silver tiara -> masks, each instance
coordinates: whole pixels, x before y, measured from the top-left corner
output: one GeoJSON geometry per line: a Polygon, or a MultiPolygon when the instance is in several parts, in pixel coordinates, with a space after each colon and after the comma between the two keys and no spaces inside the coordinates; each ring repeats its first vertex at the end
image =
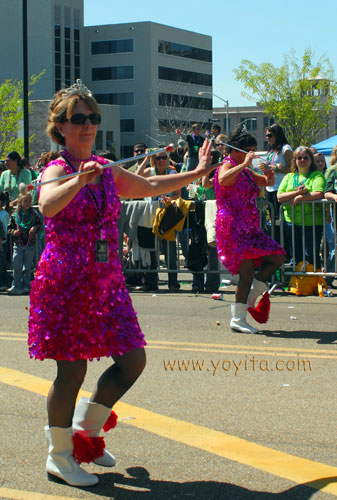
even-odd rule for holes
{"type": "Polygon", "coordinates": [[[92,92],[84,85],[81,79],[77,79],[75,83],[71,86],[70,87],[65,89],[64,92],[63,98],[67,97],[68,96],[78,94],[80,93],[85,95],[92,96],[92,92]]]}

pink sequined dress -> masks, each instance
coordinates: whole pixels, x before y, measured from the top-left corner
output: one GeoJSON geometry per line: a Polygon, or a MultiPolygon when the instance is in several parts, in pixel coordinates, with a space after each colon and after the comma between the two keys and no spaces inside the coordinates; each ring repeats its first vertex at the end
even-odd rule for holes
{"type": "MultiPolygon", "coordinates": [[[[105,197],[105,207],[102,219],[102,238],[109,241],[109,262],[105,263],[96,262],[95,255],[96,240],[101,238],[97,208],[89,189],[83,187],[71,202],[54,217],[45,219],[47,244],[38,265],[30,296],[31,304],[30,309],[28,341],[30,356],[39,359],[72,360],[100,358],[123,354],[146,345],[126,287],[119,258],[117,225],[120,207],[111,169],[104,169],[102,184],[90,184],[90,188],[97,199],[99,207],[103,206],[103,197],[105,197]]],[[[47,166],[61,163],[66,173],[73,172],[64,160],[59,158],[47,166]]],[[[94,157],[101,164],[108,163],[104,158],[94,157]]]]}
{"type": "MultiPolygon", "coordinates": [[[[223,264],[233,275],[238,273],[241,262],[245,259],[253,259],[256,266],[262,265],[262,257],[273,254],[286,254],[280,245],[260,229],[260,215],[255,200],[259,195],[260,189],[256,184],[248,169],[245,169],[237,176],[235,185],[225,187],[220,185],[218,181],[218,169],[216,172],[214,178],[215,193],[217,205],[216,226],[216,234],[218,254],[220,260],[223,264]]],[[[231,158],[226,158],[234,167],[236,164],[231,158]]]]}

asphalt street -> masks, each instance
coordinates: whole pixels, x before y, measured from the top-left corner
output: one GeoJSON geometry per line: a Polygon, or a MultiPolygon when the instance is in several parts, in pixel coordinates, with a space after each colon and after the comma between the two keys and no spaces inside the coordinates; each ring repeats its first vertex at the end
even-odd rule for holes
{"type": "MultiPolygon", "coordinates": [[[[147,341],[147,367],[139,380],[116,407],[120,424],[105,436],[108,449],[116,455],[117,464],[112,470],[92,465],[85,467],[99,476],[99,484],[91,488],[76,488],[47,481],[45,472],[46,448],[43,428],[46,423],[46,394],[55,374],[55,362],[47,360],[42,362],[29,359],[26,342],[29,297],[0,295],[0,418],[1,424],[0,451],[0,498],[26,500],[96,499],[137,500],[187,499],[200,500],[331,499],[337,496],[336,412],[337,336],[337,292],[331,297],[298,297],[280,291],[273,294],[270,320],[257,335],[248,335],[232,332],[229,328],[230,305],[234,297],[234,287],[224,289],[222,300],[213,300],[210,294],[192,295],[189,285],[183,285],[181,292],[173,294],[160,287],[158,294],[133,292],[131,296],[147,341]]],[[[101,372],[109,366],[110,360],[104,359],[90,363],[83,390],[89,394],[101,372]]]]}

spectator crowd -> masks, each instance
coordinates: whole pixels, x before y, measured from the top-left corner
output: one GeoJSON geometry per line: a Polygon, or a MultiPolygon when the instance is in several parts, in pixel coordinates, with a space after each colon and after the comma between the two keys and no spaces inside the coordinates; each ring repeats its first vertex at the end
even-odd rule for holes
{"type": "MultiPolygon", "coordinates": [[[[177,257],[182,252],[184,265],[193,273],[192,292],[217,292],[220,284],[219,263],[215,237],[215,218],[214,169],[210,174],[176,191],[149,198],[138,199],[131,203],[129,199],[122,198],[122,210],[119,223],[120,239],[120,256],[123,261],[127,283],[145,291],[158,291],[158,255],[165,261],[168,271],[168,287],[170,291],[179,291],[177,257]],[[170,230],[160,234],[160,219],[168,212],[165,218],[172,226],[170,230]],[[159,235],[159,246],[155,244],[155,234],[159,235]],[[177,210],[182,216],[179,221],[175,219],[177,210]],[[134,272],[140,266],[144,272],[134,272]],[[204,273],[206,265],[209,272],[204,273]]],[[[323,266],[322,238],[326,239],[325,272],[335,272],[335,234],[334,211],[319,204],[303,203],[324,199],[335,202],[337,198],[337,145],[333,149],[328,167],[324,155],[307,146],[300,146],[293,151],[286,138],[281,126],[275,124],[266,129],[267,151],[251,168],[261,173],[274,172],[274,184],[260,188],[260,200],[266,200],[271,207],[275,218],[280,218],[280,207],[283,203],[284,230],[284,244],[288,262],[300,263],[303,257],[319,271],[323,266]]],[[[38,189],[28,191],[27,187],[37,178],[48,163],[58,157],[59,153],[53,151],[42,154],[34,166],[30,166],[29,161],[12,150],[0,164],[0,291],[15,295],[28,293],[37,263],[45,246],[43,217],[38,208],[38,189]]],[[[177,173],[194,170],[198,164],[199,151],[206,137],[212,141],[211,163],[217,164],[222,162],[228,157],[227,136],[221,133],[220,127],[214,124],[209,132],[202,131],[199,123],[194,123],[187,135],[177,129],[177,146],[173,152],[165,152],[159,145],[158,152],[149,149],[145,143],[135,143],[133,150],[134,161],[130,161],[123,166],[134,174],[146,178],[158,175],[173,175],[177,173]],[[152,155],[143,157],[150,150],[152,155]]],[[[118,158],[107,150],[99,155],[114,162],[118,158]]],[[[281,243],[280,226],[276,224],[274,239],[281,243]]],[[[326,279],[332,285],[333,277],[326,279]]]]}

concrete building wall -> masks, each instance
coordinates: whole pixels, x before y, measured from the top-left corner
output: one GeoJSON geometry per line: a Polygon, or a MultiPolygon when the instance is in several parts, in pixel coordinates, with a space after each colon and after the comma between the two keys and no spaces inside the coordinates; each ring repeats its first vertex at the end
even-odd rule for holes
{"type": "MultiPolygon", "coordinates": [[[[55,91],[54,81],[55,77],[54,40],[54,4],[60,6],[61,18],[61,25],[63,29],[64,7],[70,7],[72,14],[75,8],[80,10],[80,22],[83,27],[83,0],[29,0],[27,13],[28,47],[28,58],[29,76],[33,74],[38,75],[42,70],[46,71],[34,88],[34,99],[48,99],[52,97],[55,91]]],[[[0,4],[0,83],[9,78],[23,80],[23,49],[22,26],[22,0],[3,1],[0,4]]],[[[62,38],[61,53],[64,59],[64,41],[62,38]]]]}
{"type": "Polygon", "coordinates": [[[169,81],[159,80],[158,75],[158,66],[203,73],[212,75],[212,63],[158,53],[158,40],[164,40],[209,50],[213,49],[211,37],[150,22],[140,22],[111,25],[84,27],[84,51],[87,56],[84,74],[84,80],[95,94],[120,93],[130,92],[134,94],[134,104],[121,106],[121,120],[134,120],[134,131],[122,132],[121,137],[122,146],[131,146],[137,142],[144,142],[150,146],[155,146],[173,139],[166,134],[160,133],[158,126],[159,119],[166,119],[168,113],[175,118],[190,116],[191,121],[207,120],[211,117],[212,111],[173,108],[169,111],[158,104],[158,92],[196,96],[199,90],[205,90],[201,86],[169,81]],[[92,43],[97,41],[133,39],[133,52],[98,54],[92,54],[92,43]],[[118,80],[104,80],[98,81],[92,79],[92,68],[98,68],[115,67],[116,66],[133,66],[133,78],[118,80]]]}
{"type": "MultiPolygon", "coordinates": [[[[42,152],[51,151],[58,151],[64,148],[51,140],[45,131],[47,123],[49,107],[51,100],[36,100],[32,102],[32,109],[30,115],[29,129],[30,135],[35,135],[31,145],[30,150],[32,155],[30,161],[33,165],[37,160],[42,152]]],[[[109,132],[113,131],[113,141],[118,155],[120,144],[120,138],[119,127],[120,119],[119,106],[105,105],[101,105],[100,108],[102,119],[101,123],[98,129],[98,137],[97,142],[94,146],[96,154],[109,149],[107,141],[109,132]],[[101,141],[101,147],[96,147],[101,141]]]]}

